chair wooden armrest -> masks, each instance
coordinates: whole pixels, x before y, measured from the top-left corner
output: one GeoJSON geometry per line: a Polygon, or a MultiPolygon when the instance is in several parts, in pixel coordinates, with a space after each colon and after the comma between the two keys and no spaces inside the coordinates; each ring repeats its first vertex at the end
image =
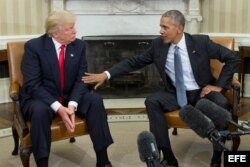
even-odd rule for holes
{"type": "Polygon", "coordinates": [[[240,84],[238,80],[234,79],[232,81],[231,88],[224,92],[224,95],[228,100],[231,105],[231,111],[230,111],[233,117],[238,117],[240,113],[239,112],[240,96],[240,84]]]}
{"type": "Polygon", "coordinates": [[[24,137],[29,133],[29,129],[25,122],[22,114],[21,113],[19,105],[19,93],[20,85],[17,83],[12,83],[9,88],[9,93],[10,97],[13,101],[14,107],[14,114],[13,123],[16,129],[18,134],[20,137],[24,137]]]}
{"type": "Polygon", "coordinates": [[[18,101],[19,99],[19,91],[20,85],[17,83],[12,83],[9,88],[9,92],[10,98],[14,101],[18,101]]]}
{"type": "Polygon", "coordinates": [[[239,106],[240,102],[240,95],[241,85],[239,81],[235,79],[233,79],[232,83],[233,97],[233,101],[232,106],[233,104],[232,109],[233,107],[232,115],[236,117],[238,117],[240,114],[239,106]]]}
{"type": "Polygon", "coordinates": [[[21,113],[19,105],[19,102],[15,102],[16,107],[15,105],[16,114],[14,114],[14,118],[13,122],[19,136],[23,138],[29,133],[29,129],[26,123],[25,122],[25,121],[22,114],[21,113]]]}

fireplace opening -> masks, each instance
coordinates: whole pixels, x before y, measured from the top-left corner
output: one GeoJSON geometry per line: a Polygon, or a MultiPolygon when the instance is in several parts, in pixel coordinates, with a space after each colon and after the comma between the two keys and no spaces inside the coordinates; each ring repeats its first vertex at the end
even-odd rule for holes
{"type": "MultiPolygon", "coordinates": [[[[88,68],[89,72],[94,73],[98,73],[102,72],[106,70],[115,64],[129,57],[134,56],[140,54],[150,47],[151,41],[157,36],[85,36],[82,38],[86,43],[86,55],[88,63],[88,68]]],[[[157,90],[161,89],[160,78],[158,73],[154,65],[149,65],[139,70],[135,71],[113,78],[112,78],[100,87],[98,88],[97,92],[101,94],[105,98],[144,98],[150,94],[157,91],[157,90]]]]}

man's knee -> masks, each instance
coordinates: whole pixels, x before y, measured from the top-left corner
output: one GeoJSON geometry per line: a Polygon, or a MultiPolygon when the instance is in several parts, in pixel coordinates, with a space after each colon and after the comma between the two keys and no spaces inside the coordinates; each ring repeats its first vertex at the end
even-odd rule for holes
{"type": "Polygon", "coordinates": [[[147,96],[144,103],[146,107],[150,105],[156,105],[157,103],[157,102],[156,98],[154,94],[151,95],[148,96],[148,98],[147,96]]]}
{"type": "Polygon", "coordinates": [[[230,105],[228,101],[221,93],[217,92],[212,92],[210,93],[206,96],[205,97],[216,104],[223,108],[228,110],[230,109],[230,105]]]}
{"type": "Polygon", "coordinates": [[[102,112],[106,113],[104,106],[103,99],[99,94],[91,92],[92,93],[89,93],[85,94],[80,103],[78,107],[78,111],[80,115],[86,116],[86,114],[90,111],[94,116],[97,113],[102,112]]]}
{"type": "Polygon", "coordinates": [[[91,92],[92,93],[88,93],[86,97],[91,103],[102,103],[103,101],[103,99],[99,94],[91,92]]]}
{"type": "Polygon", "coordinates": [[[31,119],[36,121],[37,120],[43,120],[45,117],[45,119],[49,118],[47,119],[52,119],[53,117],[52,111],[50,110],[52,110],[49,106],[44,103],[40,101],[33,101],[31,105],[30,106],[29,110],[31,119]]]}

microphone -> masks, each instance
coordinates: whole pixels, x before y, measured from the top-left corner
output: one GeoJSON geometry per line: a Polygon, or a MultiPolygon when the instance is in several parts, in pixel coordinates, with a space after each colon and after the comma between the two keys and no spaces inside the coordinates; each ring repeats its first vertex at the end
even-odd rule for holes
{"type": "Polygon", "coordinates": [[[213,143],[217,143],[226,150],[228,150],[225,146],[223,142],[221,141],[223,138],[223,136],[221,136],[220,132],[215,129],[215,126],[211,119],[210,119],[205,115],[202,113],[197,109],[190,105],[187,105],[180,109],[179,115],[182,120],[183,121],[196,133],[201,137],[203,138],[207,138],[213,143]]]}
{"type": "Polygon", "coordinates": [[[159,152],[156,143],[154,135],[150,132],[146,131],[142,131],[138,136],[137,140],[137,144],[140,157],[141,161],[146,163],[148,167],[160,167],[160,163],[158,162],[159,158],[159,152]]]}
{"type": "Polygon", "coordinates": [[[203,98],[204,99],[201,99],[196,103],[195,108],[196,108],[201,111],[201,112],[212,120],[215,125],[216,129],[220,130],[224,130],[228,125],[230,123],[238,128],[242,130],[249,130],[245,128],[244,127],[239,125],[233,121],[230,113],[225,109],[213,102],[207,99],[203,98]]]}

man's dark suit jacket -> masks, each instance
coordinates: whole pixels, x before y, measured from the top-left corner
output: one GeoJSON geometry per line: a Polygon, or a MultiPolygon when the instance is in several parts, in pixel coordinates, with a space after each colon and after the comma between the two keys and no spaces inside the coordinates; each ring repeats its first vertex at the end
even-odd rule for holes
{"type": "Polygon", "coordinates": [[[33,39],[29,41],[25,44],[24,49],[25,53],[23,58],[21,67],[23,75],[24,82],[21,91],[21,107],[23,107],[26,101],[30,99],[38,99],[44,102],[50,106],[50,105],[61,97],[68,101],[75,101],[79,103],[80,99],[85,92],[89,91],[88,86],[81,81],[81,78],[87,70],[87,64],[85,54],[85,46],[84,42],[78,39],[66,46],[65,61],[65,84],[63,92],[60,89],[60,82],[59,67],[57,55],[54,44],[51,37],[45,34],[40,37],[33,39]]]}
{"type": "MultiPolygon", "coordinates": [[[[187,47],[188,53],[190,60],[193,73],[196,81],[199,86],[203,87],[209,84],[212,85],[216,85],[226,89],[230,87],[232,76],[236,72],[239,61],[235,53],[224,47],[211,41],[207,35],[191,35],[187,33],[184,33],[187,47]],[[210,59],[217,59],[225,64],[219,77],[216,81],[211,72],[210,65],[210,59]]],[[[154,63],[163,81],[164,86],[166,90],[172,92],[175,90],[169,78],[165,72],[165,67],[168,51],[171,44],[164,44],[162,38],[158,37],[152,41],[152,45],[150,47],[147,51],[140,55],[129,58],[108,69],[108,71],[112,77],[113,77],[129,72],[142,68],[146,65],[154,63]]]]}

